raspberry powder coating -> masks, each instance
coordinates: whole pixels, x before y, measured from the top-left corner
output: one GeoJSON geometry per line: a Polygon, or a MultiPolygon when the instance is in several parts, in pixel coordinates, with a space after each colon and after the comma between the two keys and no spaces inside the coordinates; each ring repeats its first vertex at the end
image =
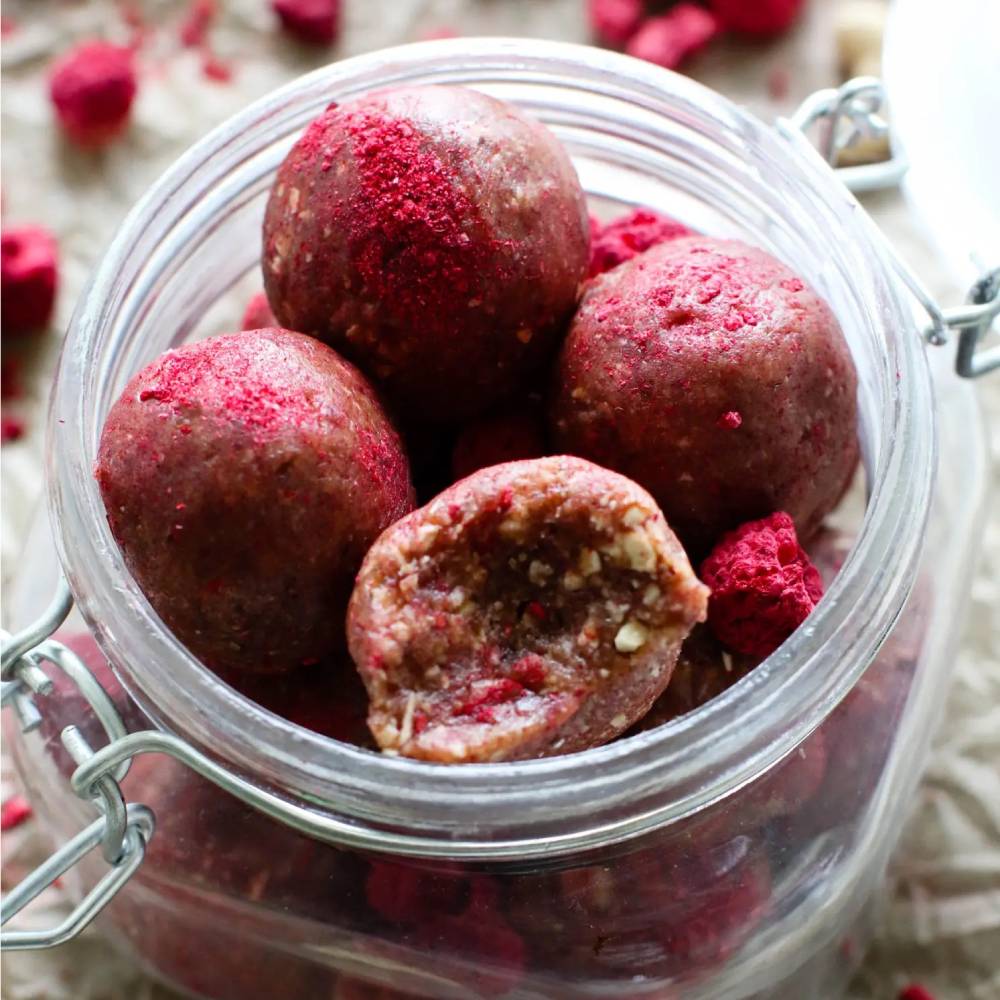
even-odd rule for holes
{"type": "Polygon", "coordinates": [[[438,86],[388,90],[331,108],[311,124],[280,167],[267,208],[264,229],[263,273],[268,300],[282,325],[320,337],[344,353],[378,383],[401,412],[439,421],[476,416],[523,385],[526,377],[547,362],[574,307],[587,266],[589,231],[583,195],[571,163],[552,133],[514,108],[470,89],[438,86]]]}

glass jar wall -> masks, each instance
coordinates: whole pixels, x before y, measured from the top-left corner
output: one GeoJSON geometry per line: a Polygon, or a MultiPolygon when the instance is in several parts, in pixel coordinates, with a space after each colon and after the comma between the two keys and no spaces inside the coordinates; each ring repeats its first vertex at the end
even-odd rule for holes
{"type": "MultiPolygon", "coordinates": [[[[548,43],[463,40],[422,44],[342,62],[296,82],[222,127],[179,161],[129,217],[97,274],[73,324],[52,405],[50,484],[57,545],[84,619],[62,632],[113,685],[106,657],[141,709],[116,688],[132,729],[157,725],[176,733],[251,780],[342,822],[349,846],[314,841],[260,815],[162,755],[139,758],[124,783],[128,799],[152,806],[159,823],[144,868],[110,909],[104,923],[152,970],[195,996],[470,997],[712,997],[835,995],[861,951],[865,905],[890,852],[923,758],[957,628],[982,495],[975,410],[968,389],[942,373],[937,381],[941,469],[937,479],[931,383],[915,327],[871,226],[824,166],[718,97],[682,78],[610,53],[548,43]],[[130,374],[170,345],[220,330],[217,302],[258,263],[260,222],[269,181],[291,140],[331,100],[402,82],[470,84],[520,104],[552,127],[569,149],[596,211],[631,203],[657,206],[702,231],[765,246],[815,286],[836,311],[856,357],[866,485],[863,517],[843,517],[816,542],[813,555],[828,577],[828,594],[803,628],[765,663],[708,705],[665,726],[583,754],[513,765],[442,767],[386,758],[309,733],[246,700],[195,662],[164,629],[128,575],[106,526],[90,471],[104,414],[130,374]]],[[[64,839],[92,817],[71,794],[57,732],[83,712],[82,703],[50,698],[43,732],[16,741],[19,765],[56,839],[64,839]]]]}

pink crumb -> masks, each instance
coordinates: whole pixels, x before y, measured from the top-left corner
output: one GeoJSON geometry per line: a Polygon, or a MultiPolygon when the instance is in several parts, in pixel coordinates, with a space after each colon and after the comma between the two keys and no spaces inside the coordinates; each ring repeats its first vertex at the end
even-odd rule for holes
{"type": "Polygon", "coordinates": [[[639,208],[602,226],[597,219],[591,217],[591,250],[588,276],[592,277],[605,272],[657,244],[692,234],[692,230],[671,218],[648,208],[639,208]]]}
{"type": "Polygon", "coordinates": [[[215,0],[195,0],[188,8],[179,30],[179,38],[184,47],[195,48],[205,43],[208,32],[217,14],[217,6],[215,0]]]}
{"type": "Polygon", "coordinates": [[[70,139],[82,147],[93,148],[105,144],[121,133],[127,124],[137,88],[132,49],[100,41],[80,43],[55,62],[49,75],[49,92],[60,124],[70,139]]]}
{"type": "Polygon", "coordinates": [[[425,30],[419,34],[419,40],[426,41],[452,39],[461,37],[460,31],[450,26],[445,25],[425,30]]]}
{"type": "Polygon", "coordinates": [[[51,232],[41,226],[25,226],[4,231],[0,236],[0,310],[3,334],[22,334],[45,327],[51,318],[58,284],[58,254],[56,241],[51,232]]]}
{"type": "Polygon", "coordinates": [[[639,28],[644,16],[643,0],[588,0],[588,18],[593,36],[603,44],[612,47],[623,48],[639,28]]]}
{"type": "Polygon", "coordinates": [[[791,81],[791,76],[789,70],[785,67],[779,66],[773,68],[769,73],[767,79],[767,86],[770,97],[774,100],[778,101],[783,100],[788,97],[790,91],[791,81]]]}
{"type": "Polygon", "coordinates": [[[742,417],[738,410],[724,412],[718,419],[717,424],[721,429],[738,429],[742,423],[742,417]]]}
{"type": "Polygon", "coordinates": [[[272,9],[278,17],[284,31],[301,42],[309,44],[331,44],[339,34],[341,13],[341,0],[272,0],[272,9]]]}
{"type": "Polygon", "coordinates": [[[4,416],[0,418],[0,443],[6,443],[20,439],[25,434],[25,425],[20,419],[4,416]]]}
{"type": "Polygon", "coordinates": [[[0,36],[6,37],[13,33],[17,30],[17,22],[12,18],[5,16],[0,16],[0,36]]]}
{"type": "Polygon", "coordinates": [[[0,831],[6,832],[19,826],[31,818],[33,811],[31,807],[23,796],[16,794],[6,800],[0,807],[0,831]]]}
{"type": "Polygon", "coordinates": [[[721,32],[720,21],[710,12],[691,3],[681,3],[674,7],[666,14],[646,20],[627,44],[626,51],[631,56],[645,60],[668,69],[676,69],[688,58],[698,52],[721,32]]]}
{"type": "Polygon", "coordinates": [[[229,82],[232,78],[233,74],[232,67],[227,63],[220,60],[210,51],[206,51],[203,55],[202,64],[202,73],[208,79],[213,81],[222,83],[229,82]]]}
{"type": "Polygon", "coordinates": [[[708,0],[708,5],[717,16],[724,29],[755,37],[774,37],[787,31],[798,17],[805,4],[805,0],[736,0],[708,0]]]}
{"type": "Polygon", "coordinates": [[[254,330],[280,326],[269,305],[266,294],[258,291],[249,301],[245,309],[241,323],[241,330],[254,330]]]}
{"type": "Polygon", "coordinates": [[[808,616],[821,598],[823,587],[819,573],[799,544],[792,519],[783,511],[748,523],[723,536],[701,567],[701,577],[711,590],[708,613],[709,625],[719,640],[732,651],[765,658],[781,645],[808,616]]]}

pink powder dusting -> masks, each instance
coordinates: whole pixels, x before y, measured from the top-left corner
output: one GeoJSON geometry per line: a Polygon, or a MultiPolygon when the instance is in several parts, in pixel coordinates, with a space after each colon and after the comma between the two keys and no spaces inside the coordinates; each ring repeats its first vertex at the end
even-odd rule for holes
{"type": "Polygon", "coordinates": [[[406,121],[381,113],[377,108],[365,107],[347,111],[333,110],[344,115],[346,129],[351,138],[360,181],[360,199],[368,211],[354,215],[350,241],[351,254],[369,295],[391,307],[395,320],[410,329],[448,328],[455,313],[463,310],[477,285],[493,270],[494,244],[489,240],[474,240],[467,231],[469,220],[479,220],[478,207],[453,183],[451,171],[424,143],[421,135],[406,121]]]}

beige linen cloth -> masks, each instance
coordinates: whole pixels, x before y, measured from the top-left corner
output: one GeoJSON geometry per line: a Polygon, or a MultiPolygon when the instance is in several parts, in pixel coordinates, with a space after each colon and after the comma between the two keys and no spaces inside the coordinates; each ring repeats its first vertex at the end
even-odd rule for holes
{"type": "MultiPolygon", "coordinates": [[[[427,31],[449,27],[462,34],[504,34],[586,41],[585,0],[345,0],[345,31],[337,47],[311,54],[288,42],[275,29],[267,0],[225,0],[209,36],[216,55],[234,69],[230,83],[207,80],[197,51],[180,47],[177,30],[187,4],[165,0],[136,4],[152,29],[141,50],[142,84],[128,136],[100,154],[82,154],[63,145],[53,130],[44,81],[49,60],[76,39],[98,35],[124,41],[129,36],[118,5],[108,0],[72,3],[37,0],[3,7],[17,27],[3,40],[3,204],[5,225],[36,221],[52,228],[60,238],[62,283],[54,329],[26,352],[24,398],[12,407],[29,422],[26,437],[3,448],[2,545],[5,589],[13,573],[31,571],[18,560],[32,513],[40,501],[44,403],[60,341],[83,283],[123,216],[154,178],[188,145],[249,101],[326,60],[416,39],[427,31]]],[[[908,981],[920,980],[941,1000],[998,1000],[1000,994],[1000,516],[992,516],[982,546],[983,559],[973,586],[971,612],[935,749],[885,887],[875,943],[852,989],[856,1000],[891,1000],[908,981]]],[[[794,34],[774,44],[744,47],[726,41],[714,46],[690,66],[691,74],[771,120],[813,90],[837,80],[832,26],[838,0],[815,0],[794,34]],[[787,94],[773,98],[782,75],[787,75],[787,94]]],[[[4,956],[2,994],[5,1000],[161,1000],[171,994],[145,979],[92,932],[55,951],[4,956]]],[[[867,207],[944,303],[958,302],[963,290],[950,286],[945,269],[897,194],[867,198],[867,207]]],[[[4,837],[5,868],[9,875],[35,862],[46,848],[32,820],[4,837]]],[[[990,423],[1000,427],[1000,374],[977,387],[990,423]]],[[[52,925],[65,902],[57,890],[48,891],[30,917],[38,925],[52,925]]],[[[15,780],[5,757],[3,797],[16,790],[15,780]]],[[[995,443],[991,478],[1000,488],[1000,463],[995,443]]],[[[233,303],[234,324],[241,304],[233,303]]]]}

